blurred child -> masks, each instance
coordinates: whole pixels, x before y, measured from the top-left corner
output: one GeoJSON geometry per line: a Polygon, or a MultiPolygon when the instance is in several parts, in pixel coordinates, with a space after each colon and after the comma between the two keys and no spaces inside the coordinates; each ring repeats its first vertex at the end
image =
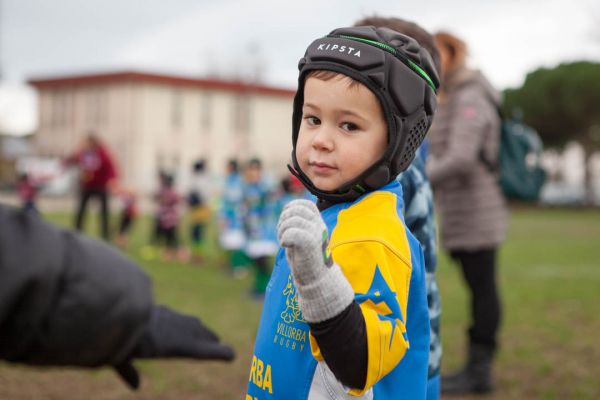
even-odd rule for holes
{"type": "Polygon", "coordinates": [[[306,189],[299,179],[293,175],[289,174],[280,180],[280,184],[278,190],[272,192],[272,201],[270,202],[272,211],[271,213],[271,217],[274,221],[274,226],[276,226],[280,215],[285,205],[290,202],[297,199],[311,199],[312,195],[306,189]]]}
{"type": "Polygon", "coordinates": [[[121,248],[127,247],[129,239],[129,235],[137,214],[137,197],[134,191],[123,188],[120,188],[117,192],[117,197],[121,199],[122,205],[120,216],[118,235],[115,240],[116,244],[121,248]]]}
{"type": "Polygon", "coordinates": [[[178,226],[180,217],[179,212],[179,205],[181,202],[181,198],[174,188],[174,180],[173,176],[167,173],[160,174],[160,187],[155,196],[155,200],[157,205],[156,220],[157,225],[156,234],[157,244],[165,244],[164,258],[169,261],[173,260],[175,257],[179,257],[183,262],[185,259],[184,253],[180,250],[178,234],[178,226]]]}
{"type": "Polygon", "coordinates": [[[242,214],[244,230],[247,241],[245,249],[246,254],[251,260],[252,265],[255,270],[255,279],[252,291],[253,295],[263,297],[270,276],[269,257],[274,256],[277,251],[276,230],[269,227],[269,210],[270,191],[262,177],[262,165],[259,159],[254,158],[248,162],[244,171],[243,202],[242,214]]]}
{"type": "Polygon", "coordinates": [[[50,174],[42,175],[24,172],[19,174],[16,186],[17,193],[22,205],[23,210],[38,212],[36,204],[37,196],[47,182],[54,178],[54,175],[50,174]]]}
{"type": "Polygon", "coordinates": [[[21,202],[23,210],[28,211],[38,212],[36,205],[36,199],[41,186],[38,182],[33,179],[28,173],[21,173],[18,178],[18,181],[16,186],[17,192],[21,202]]]}
{"type": "Polygon", "coordinates": [[[291,173],[288,178],[288,184],[287,184],[290,200],[300,199],[315,200],[315,196],[314,196],[309,192],[298,178],[291,173]]]}
{"type": "Polygon", "coordinates": [[[220,246],[225,250],[232,273],[235,278],[243,278],[247,273],[247,258],[243,250],[246,242],[242,224],[242,220],[241,209],[243,192],[242,194],[243,181],[240,175],[238,163],[236,159],[232,159],[227,162],[225,182],[220,202],[219,213],[219,238],[220,246]]]}
{"type": "Polygon", "coordinates": [[[188,198],[188,204],[190,215],[190,227],[192,254],[192,260],[199,262],[203,261],[203,245],[206,226],[210,218],[209,196],[209,178],[206,173],[204,160],[200,160],[194,163],[193,168],[192,182],[188,198]]]}

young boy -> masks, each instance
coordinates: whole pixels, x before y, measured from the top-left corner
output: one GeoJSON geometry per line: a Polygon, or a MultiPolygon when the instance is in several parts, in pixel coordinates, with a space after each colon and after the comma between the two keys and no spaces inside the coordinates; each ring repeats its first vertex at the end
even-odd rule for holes
{"type": "Polygon", "coordinates": [[[311,44],[300,64],[299,87],[294,101],[292,171],[318,199],[317,204],[299,199],[285,207],[277,227],[281,247],[267,291],[253,357],[246,399],[332,399],[336,398],[393,399],[425,399],[429,348],[429,327],[422,251],[417,241],[405,227],[401,216],[402,194],[396,176],[408,166],[431,123],[436,103],[435,92],[439,82],[430,56],[415,40],[385,28],[357,27],[338,29],[311,44]]]}

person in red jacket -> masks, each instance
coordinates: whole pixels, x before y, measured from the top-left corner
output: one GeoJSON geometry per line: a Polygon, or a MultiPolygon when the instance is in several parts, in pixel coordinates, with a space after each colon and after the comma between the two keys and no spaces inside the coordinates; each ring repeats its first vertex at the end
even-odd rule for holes
{"type": "Polygon", "coordinates": [[[101,235],[105,240],[109,240],[109,201],[110,187],[115,184],[117,177],[117,171],[111,155],[98,137],[94,132],[90,132],[84,139],[78,150],[63,161],[65,165],[76,165],[80,171],[80,182],[79,203],[75,221],[75,228],[80,231],[83,227],[85,219],[85,212],[90,198],[96,198],[100,202],[101,210],[101,235]]]}

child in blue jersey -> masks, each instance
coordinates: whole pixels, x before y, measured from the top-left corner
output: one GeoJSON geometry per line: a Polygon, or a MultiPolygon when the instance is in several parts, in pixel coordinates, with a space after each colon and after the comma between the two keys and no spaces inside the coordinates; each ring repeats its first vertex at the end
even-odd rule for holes
{"type": "Polygon", "coordinates": [[[225,250],[229,266],[234,277],[244,277],[247,273],[246,264],[248,261],[244,252],[244,248],[246,241],[243,228],[242,213],[243,191],[243,180],[239,172],[238,162],[234,159],[229,159],[226,165],[227,170],[218,213],[219,240],[220,246],[225,250]]]}
{"type": "Polygon", "coordinates": [[[245,253],[251,264],[255,273],[254,283],[251,294],[260,299],[264,295],[270,276],[270,260],[278,250],[275,228],[270,226],[270,210],[271,190],[263,177],[262,168],[262,162],[256,158],[252,158],[246,165],[244,172],[244,183],[242,191],[242,217],[244,232],[246,239],[245,253]]]}
{"type": "Polygon", "coordinates": [[[370,27],[339,28],[312,43],[299,63],[299,87],[294,100],[292,171],[317,198],[317,204],[306,200],[294,200],[283,209],[278,226],[278,238],[281,246],[267,291],[253,356],[246,399],[426,399],[430,326],[428,316],[423,255],[419,243],[405,227],[401,211],[403,207],[402,192],[396,176],[410,164],[431,123],[436,103],[435,94],[439,81],[430,56],[414,39],[389,29],[370,27]]]}

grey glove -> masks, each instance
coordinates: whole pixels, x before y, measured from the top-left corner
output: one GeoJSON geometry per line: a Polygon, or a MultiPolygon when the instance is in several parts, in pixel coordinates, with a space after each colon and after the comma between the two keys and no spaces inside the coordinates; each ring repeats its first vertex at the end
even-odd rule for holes
{"type": "Polygon", "coordinates": [[[127,360],[115,367],[116,371],[131,388],[138,389],[140,380],[139,375],[132,363],[132,359],[155,358],[188,358],[202,360],[218,360],[231,361],[234,357],[234,351],[228,346],[220,343],[217,335],[208,328],[197,318],[177,313],[164,306],[155,306],[148,327],[127,360]]]}
{"type": "Polygon", "coordinates": [[[328,235],[327,228],[315,204],[307,200],[294,200],[285,206],[281,214],[278,225],[278,240],[285,249],[298,295],[298,302],[304,318],[308,322],[321,322],[335,317],[351,304],[354,298],[354,291],[338,265],[332,262],[328,247],[328,235]]]}

